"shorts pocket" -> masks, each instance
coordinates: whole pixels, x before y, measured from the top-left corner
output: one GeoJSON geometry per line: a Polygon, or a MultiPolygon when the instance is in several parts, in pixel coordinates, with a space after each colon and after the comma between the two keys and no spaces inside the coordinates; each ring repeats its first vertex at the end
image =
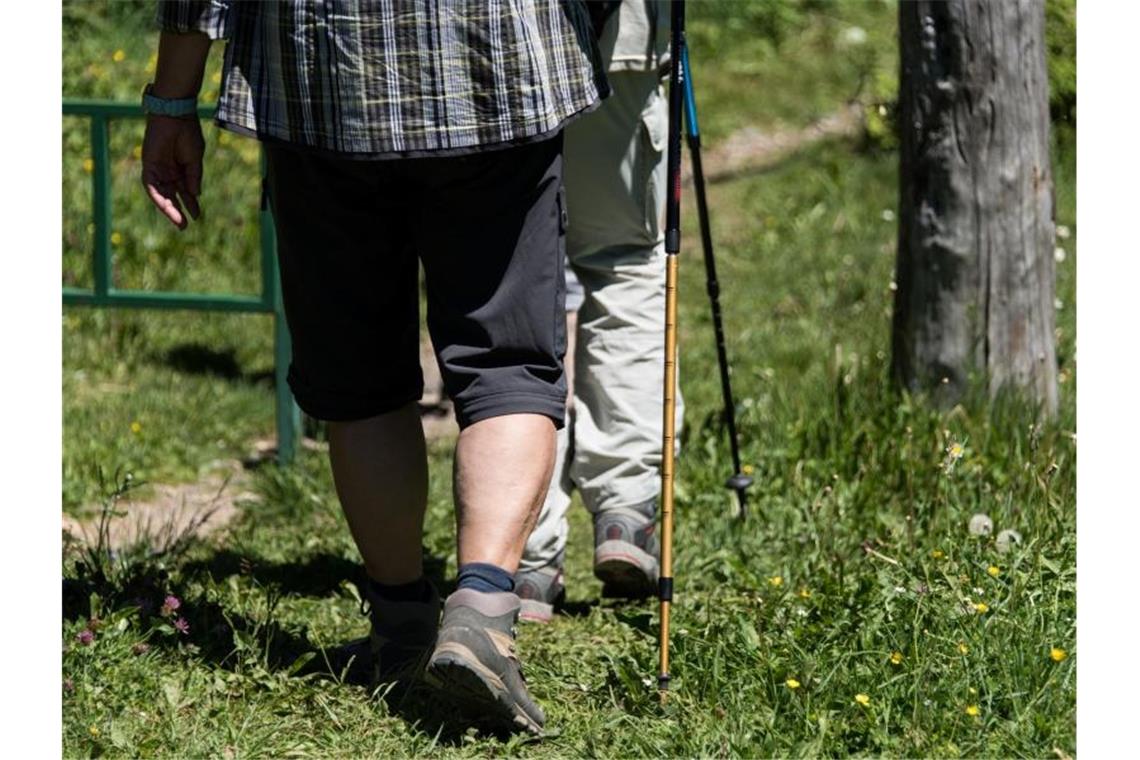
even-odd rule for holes
{"type": "Polygon", "coordinates": [[[638,148],[641,154],[635,163],[639,170],[633,179],[636,193],[641,195],[645,231],[654,243],[662,236],[666,175],[665,156],[668,132],[668,116],[667,103],[660,87],[651,95],[649,103],[640,116],[640,136],[638,148]]]}

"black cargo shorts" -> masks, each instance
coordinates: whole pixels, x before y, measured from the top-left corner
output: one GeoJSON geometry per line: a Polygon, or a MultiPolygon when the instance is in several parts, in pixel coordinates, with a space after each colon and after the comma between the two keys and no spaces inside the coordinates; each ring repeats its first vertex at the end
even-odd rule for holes
{"type": "Polygon", "coordinates": [[[334,421],[361,420],[393,410],[422,397],[423,377],[419,361],[419,262],[423,265],[426,289],[427,323],[443,378],[461,428],[489,417],[518,413],[543,414],[562,427],[567,393],[562,361],[565,350],[564,279],[565,222],[562,186],[562,135],[554,138],[494,151],[462,156],[384,160],[357,160],[267,143],[267,194],[275,217],[284,307],[294,349],[288,379],[299,406],[313,418],[334,421]]]}

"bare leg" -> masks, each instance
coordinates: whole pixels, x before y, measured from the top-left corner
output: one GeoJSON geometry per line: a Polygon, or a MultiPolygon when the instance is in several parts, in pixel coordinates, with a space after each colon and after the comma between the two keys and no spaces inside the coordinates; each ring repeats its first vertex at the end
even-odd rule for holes
{"type": "Polygon", "coordinates": [[[454,483],[457,511],[459,564],[478,562],[493,564],[515,574],[526,541],[531,532],[547,490],[554,462],[555,444],[555,426],[547,416],[533,414],[513,414],[486,419],[470,425],[461,432],[456,449],[454,483]]]}
{"type": "Polygon", "coordinates": [[[422,574],[422,548],[423,522],[427,496],[427,466],[425,442],[417,404],[413,402],[391,412],[361,421],[327,423],[331,463],[338,496],[369,576],[380,584],[402,584],[417,580],[422,574]]]}

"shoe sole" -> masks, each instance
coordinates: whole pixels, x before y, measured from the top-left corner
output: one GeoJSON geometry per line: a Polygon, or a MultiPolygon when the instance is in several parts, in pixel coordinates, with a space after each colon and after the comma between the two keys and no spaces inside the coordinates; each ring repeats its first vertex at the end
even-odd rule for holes
{"type": "Polygon", "coordinates": [[[437,649],[425,672],[425,680],[457,702],[473,719],[507,731],[524,731],[536,736],[542,736],[542,726],[536,723],[511,697],[509,691],[500,678],[476,659],[458,651],[447,651],[441,652],[437,649]]]}
{"type": "Polygon", "coordinates": [[[608,598],[622,598],[641,599],[652,595],[657,590],[658,562],[655,557],[629,542],[616,540],[603,541],[596,547],[594,558],[594,575],[603,582],[602,596],[608,598]]]}
{"type": "Polygon", "coordinates": [[[523,621],[546,624],[552,621],[554,612],[554,605],[535,600],[527,599],[520,599],[521,603],[519,615],[519,619],[523,621]]]}

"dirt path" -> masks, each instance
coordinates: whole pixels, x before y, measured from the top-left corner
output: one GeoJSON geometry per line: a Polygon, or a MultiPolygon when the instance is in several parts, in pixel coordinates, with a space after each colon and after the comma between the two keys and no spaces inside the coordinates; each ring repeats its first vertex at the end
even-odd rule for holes
{"type": "MultiPolygon", "coordinates": [[[[112,549],[140,543],[145,543],[160,550],[191,534],[204,537],[218,530],[233,520],[240,513],[236,502],[258,498],[248,488],[248,474],[239,462],[234,462],[226,473],[214,473],[199,482],[173,485],[155,484],[145,490],[146,498],[137,498],[129,492],[114,506],[115,515],[107,523],[107,541],[112,549]]],[[[62,514],[62,528],[65,545],[70,542],[93,544],[98,540],[100,517],[93,511],[91,516],[81,520],[66,513],[62,514]]]]}
{"type": "MultiPolygon", "coordinates": [[[[863,128],[863,111],[859,104],[853,103],[803,128],[767,132],[751,127],[745,127],[734,132],[721,142],[702,148],[706,182],[715,183],[764,169],[807,146],[821,141],[838,137],[855,137],[863,128]]],[[[683,160],[682,177],[684,183],[692,182],[690,163],[683,160]]]]}

